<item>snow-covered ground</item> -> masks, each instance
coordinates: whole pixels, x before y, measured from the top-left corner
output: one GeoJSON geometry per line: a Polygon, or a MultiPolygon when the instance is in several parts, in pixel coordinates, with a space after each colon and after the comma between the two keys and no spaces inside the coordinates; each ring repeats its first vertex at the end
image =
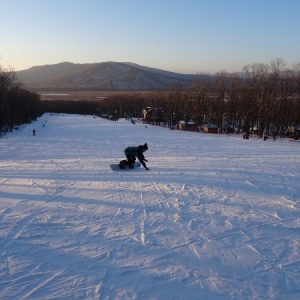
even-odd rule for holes
{"type": "Polygon", "coordinates": [[[1,138],[0,145],[0,299],[300,299],[300,144],[283,139],[264,141],[253,137],[247,141],[237,134],[231,136],[186,132],[139,124],[134,125],[124,120],[114,122],[89,116],[46,114],[35,122],[1,138]],[[108,165],[123,158],[124,147],[146,143],[150,146],[145,154],[150,172],[143,169],[113,172],[108,165]],[[32,137],[32,128],[36,129],[37,135],[32,137]]]}

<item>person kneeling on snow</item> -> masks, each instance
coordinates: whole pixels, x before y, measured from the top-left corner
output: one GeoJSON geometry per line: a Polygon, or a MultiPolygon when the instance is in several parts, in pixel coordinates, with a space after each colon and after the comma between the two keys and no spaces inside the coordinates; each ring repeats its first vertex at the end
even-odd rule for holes
{"type": "Polygon", "coordinates": [[[127,147],[124,151],[127,160],[122,160],[119,165],[121,169],[124,169],[126,165],[129,165],[130,168],[134,168],[134,164],[136,159],[137,158],[146,170],[151,170],[146,166],[145,161],[148,162],[145,158],[143,154],[144,152],[148,150],[148,146],[146,142],[144,145],[140,145],[137,147],[127,147]]]}

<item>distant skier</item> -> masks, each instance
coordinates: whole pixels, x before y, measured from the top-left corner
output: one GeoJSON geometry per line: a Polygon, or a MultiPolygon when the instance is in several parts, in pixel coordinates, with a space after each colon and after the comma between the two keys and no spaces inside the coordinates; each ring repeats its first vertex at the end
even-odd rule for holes
{"type": "Polygon", "coordinates": [[[137,147],[127,147],[124,151],[127,160],[124,160],[120,161],[119,165],[121,169],[124,169],[126,165],[129,165],[130,168],[134,168],[134,164],[136,159],[137,158],[146,170],[151,170],[146,166],[145,161],[148,162],[148,160],[146,160],[143,153],[148,150],[148,146],[146,142],[144,145],[140,145],[137,147]]]}
{"type": "Polygon", "coordinates": [[[34,129],[32,131],[34,137],[36,134],[36,130],[34,129]]]}

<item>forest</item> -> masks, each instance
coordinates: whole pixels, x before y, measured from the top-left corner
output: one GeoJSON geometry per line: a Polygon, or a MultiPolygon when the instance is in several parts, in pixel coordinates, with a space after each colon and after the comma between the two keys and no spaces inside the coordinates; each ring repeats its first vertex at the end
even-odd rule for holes
{"type": "Polygon", "coordinates": [[[40,100],[40,96],[36,93],[27,90],[23,88],[21,83],[18,79],[15,72],[12,70],[2,70],[0,67],[0,133],[10,131],[22,124],[30,123],[33,120],[40,116],[44,111],[43,105],[40,100]]]}
{"type": "Polygon", "coordinates": [[[199,128],[205,124],[212,124],[218,128],[220,132],[228,132],[234,130],[246,132],[254,131],[261,136],[265,130],[268,134],[275,133],[292,136],[298,138],[300,127],[300,63],[295,65],[291,68],[286,68],[283,59],[277,58],[269,64],[261,63],[255,63],[244,66],[240,73],[229,73],[222,71],[205,79],[200,79],[193,81],[187,89],[177,84],[170,85],[164,90],[137,93],[121,92],[100,100],[80,100],[72,101],[62,100],[42,101],[39,94],[24,89],[18,79],[14,71],[0,69],[0,132],[7,132],[22,124],[31,122],[46,112],[86,114],[95,115],[116,120],[123,117],[128,118],[142,118],[148,123],[167,126],[171,129],[178,128],[180,122],[193,122],[195,128],[199,128]]]}

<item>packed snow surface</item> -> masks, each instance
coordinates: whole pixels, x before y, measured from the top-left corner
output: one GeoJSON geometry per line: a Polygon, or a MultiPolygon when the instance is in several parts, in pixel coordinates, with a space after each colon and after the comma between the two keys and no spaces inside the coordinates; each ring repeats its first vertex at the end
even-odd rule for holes
{"type": "Polygon", "coordinates": [[[282,139],[264,141],[255,137],[246,140],[240,135],[219,135],[179,131],[122,120],[115,122],[90,116],[45,114],[36,121],[0,138],[0,299],[300,299],[300,143],[282,139]],[[128,146],[135,146],[148,142],[149,150],[145,153],[150,171],[141,168],[124,171],[112,171],[109,166],[124,158],[124,149],[128,146]],[[34,128],[37,136],[31,135],[34,128]]]}

